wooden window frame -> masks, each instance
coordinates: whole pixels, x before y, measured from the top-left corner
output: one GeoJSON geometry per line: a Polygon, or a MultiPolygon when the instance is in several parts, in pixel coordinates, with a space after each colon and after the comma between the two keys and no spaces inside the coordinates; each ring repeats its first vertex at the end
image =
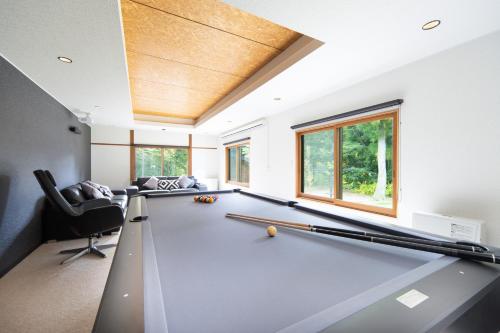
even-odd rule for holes
{"type": "Polygon", "coordinates": [[[161,167],[161,171],[162,175],[157,175],[163,177],[164,169],[164,149],[185,149],[188,154],[188,170],[189,176],[192,168],[191,165],[192,165],[191,161],[190,150],[189,146],[180,146],[158,145],[152,145],[136,144],[133,146],[131,146],[131,152],[133,149],[133,155],[131,154],[131,167],[133,166],[133,180],[137,180],[136,167],[136,148],[145,148],[160,149],[161,167]]]}
{"type": "Polygon", "coordinates": [[[239,142],[225,147],[225,159],[226,171],[226,175],[225,179],[226,183],[238,186],[246,187],[248,188],[249,187],[250,179],[250,172],[249,170],[248,180],[249,178],[248,183],[246,183],[230,180],[230,165],[229,152],[231,148],[236,148],[236,175],[240,174],[239,173],[239,151],[237,148],[241,146],[248,146],[249,150],[250,148],[250,141],[242,141],[244,142],[239,142]]]}
{"type": "Polygon", "coordinates": [[[399,108],[372,115],[359,117],[325,125],[315,127],[296,132],[296,197],[323,202],[339,206],[393,217],[397,217],[398,193],[399,188],[398,183],[398,153],[399,139],[398,135],[399,131],[399,108]],[[393,119],[393,127],[392,132],[393,136],[392,181],[393,188],[392,193],[392,208],[387,208],[347,201],[337,198],[340,191],[340,169],[338,164],[340,160],[340,133],[339,129],[345,127],[383,119],[393,119]],[[334,129],[334,193],[333,198],[329,198],[303,193],[301,189],[302,177],[302,156],[301,137],[305,134],[309,134],[334,129]]]}

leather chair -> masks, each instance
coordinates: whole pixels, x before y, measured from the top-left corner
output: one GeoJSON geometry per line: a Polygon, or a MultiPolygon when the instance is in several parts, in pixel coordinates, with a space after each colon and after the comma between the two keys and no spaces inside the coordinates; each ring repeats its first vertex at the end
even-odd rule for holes
{"type": "Polygon", "coordinates": [[[50,203],[64,215],[70,228],[77,236],[88,238],[88,246],[80,248],[66,250],[59,252],[62,254],[75,254],[64,260],[61,264],[67,263],[76,259],[86,254],[94,254],[103,258],[107,256],[99,250],[116,246],[116,244],[100,245],[96,245],[95,237],[104,232],[112,230],[123,225],[124,220],[123,211],[119,206],[111,204],[110,199],[97,199],[85,201],[77,205],[71,205],[62,195],[57,188],[55,180],[49,171],[39,170],[35,170],[34,174],[41,187],[50,203]]]}

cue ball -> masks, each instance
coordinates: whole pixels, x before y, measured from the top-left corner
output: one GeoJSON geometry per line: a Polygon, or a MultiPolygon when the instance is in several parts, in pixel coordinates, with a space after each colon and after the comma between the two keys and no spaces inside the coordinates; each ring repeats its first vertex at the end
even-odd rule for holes
{"type": "Polygon", "coordinates": [[[272,226],[268,226],[270,227],[267,227],[267,232],[270,237],[274,237],[277,233],[277,231],[276,227],[272,226]]]}

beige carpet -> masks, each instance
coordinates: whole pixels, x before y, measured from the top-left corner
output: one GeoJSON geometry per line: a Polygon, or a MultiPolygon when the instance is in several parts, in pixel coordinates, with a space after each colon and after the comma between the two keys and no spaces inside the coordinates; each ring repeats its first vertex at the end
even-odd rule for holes
{"type": "MultiPolygon", "coordinates": [[[[61,250],[85,246],[87,241],[83,239],[43,244],[32,253],[13,269],[0,279],[0,332],[7,332],[91,332],[111,263],[115,248],[106,249],[107,258],[103,259],[93,255],[87,255],[71,263],[64,265],[60,265],[60,261],[69,256],[57,254],[61,250]]],[[[98,244],[117,243],[118,234],[101,238],[98,244]]]]}

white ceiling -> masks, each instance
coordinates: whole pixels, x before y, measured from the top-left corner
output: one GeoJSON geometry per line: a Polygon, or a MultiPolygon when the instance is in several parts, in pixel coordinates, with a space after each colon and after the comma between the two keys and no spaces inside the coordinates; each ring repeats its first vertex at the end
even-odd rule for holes
{"type": "Polygon", "coordinates": [[[96,123],[130,126],[133,121],[121,25],[121,18],[118,1],[102,0],[0,0],[0,54],[71,111],[91,112],[96,123]],[[66,64],[57,60],[57,56],[66,56],[73,60],[73,64],[66,64]]]}
{"type": "MultiPolygon", "coordinates": [[[[199,132],[221,133],[246,123],[289,109],[347,86],[500,29],[500,1],[493,0],[309,0],[226,0],[227,3],[325,42],[323,46],[249,95],[197,128],[199,132]],[[435,30],[423,31],[420,26],[431,19],[440,19],[443,23],[435,30]],[[274,101],[273,97],[282,97],[281,102],[274,101]]],[[[118,0],[61,1],[57,0],[0,0],[0,53],[70,110],[91,111],[97,123],[129,127],[148,127],[148,125],[133,123],[118,0]],[[59,62],[56,57],[61,55],[68,56],[75,61],[70,65],[59,62]],[[102,106],[95,110],[94,105],[102,106]]]]}

